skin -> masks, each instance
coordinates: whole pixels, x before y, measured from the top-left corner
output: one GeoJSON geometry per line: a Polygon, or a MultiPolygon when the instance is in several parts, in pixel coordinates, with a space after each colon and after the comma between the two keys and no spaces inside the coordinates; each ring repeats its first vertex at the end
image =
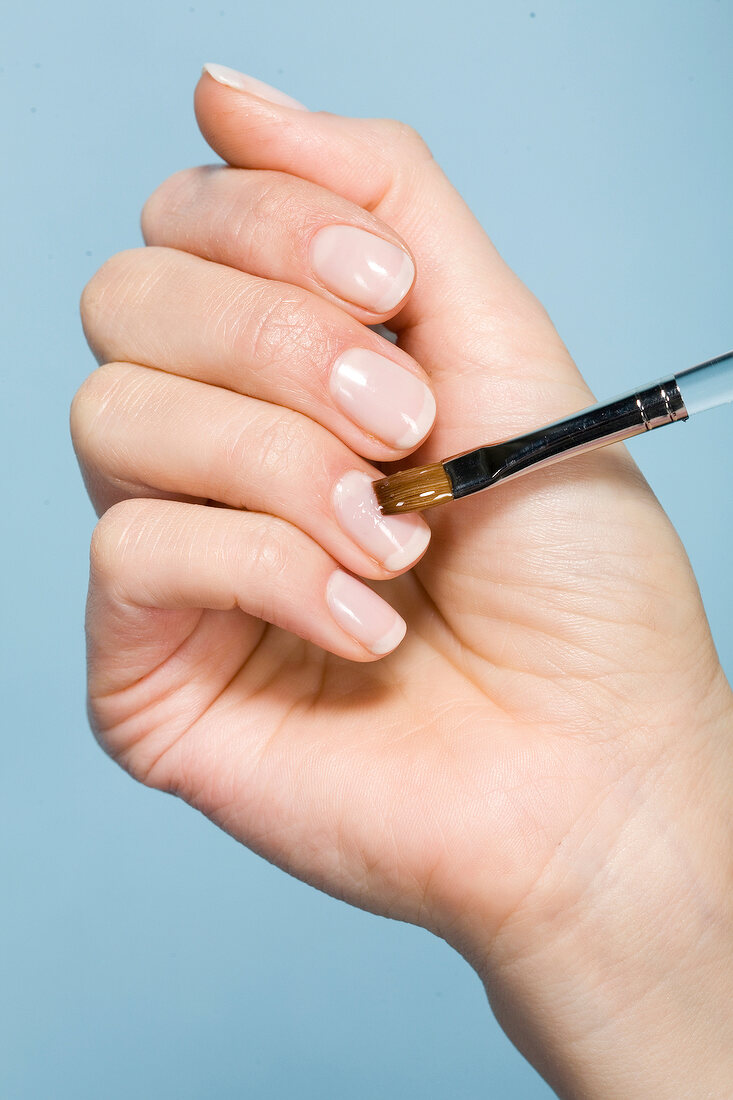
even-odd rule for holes
{"type": "Polygon", "coordinates": [[[557,418],[594,400],[543,309],[505,264],[416,134],[403,124],[296,110],[217,83],[204,74],[195,92],[196,118],[210,146],[230,165],[189,170],[168,179],[146,204],[142,221],[147,248],[117,254],[93,277],[81,300],[85,332],[100,365],[75,395],[70,418],[74,445],[99,521],[92,540],[87,624],[90,722],[103,747],[139,780],[184,798],[245,844],[299,878],[365,909],[421,924],[454,945],[477,970],[503,1028],[562,1097],[723,1096],[731,1075],[730,769],[733,696],[721,670],[689,562],[674,530],[623,446],[610,448],[429,513],[431,547],[414,568],[394,577],[342,533],[329,511],[329,489],[345,469],[371,473],[431,461],[557,418]],[[437,399],[437,426],[410,457],[367,435],[334,408],[323,383],[337,349],[356,345],[381,351],[429,382],[437,399]],[[410,251],[418,276],[402,304],[389,314],[373,314],[328,292],[309,269],[308,244],[319,227],[336,223],[363,226],[410,251]],[[407,637],[393,653],[378,660],[334,623],[323,598],[327,576],[338,565],[368,580],[407,620],[407,637]],[[396,348],[364,326],[387,321],[399,338],[396,348]],[[294,410],[283,433],[272,424],[284,408],[294,410]]]}

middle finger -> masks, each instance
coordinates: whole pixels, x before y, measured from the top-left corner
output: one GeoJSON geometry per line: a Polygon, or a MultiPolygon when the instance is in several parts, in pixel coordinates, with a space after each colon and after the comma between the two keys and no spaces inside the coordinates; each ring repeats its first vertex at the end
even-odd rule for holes
{"type": "Polygon", "coordinates": [[[290,408],[315,420],[343,440],[355,452],[378,461],[395,461],[416,448],[432,428],[436,406],[425,372],[407,354],[330,303],[301,288],[245,273],[176,249],[150,246],[117,253],[94,274],[82,294],[81,314],[87,338],[99,362],[124,361],[150,366],[290,408]]]}

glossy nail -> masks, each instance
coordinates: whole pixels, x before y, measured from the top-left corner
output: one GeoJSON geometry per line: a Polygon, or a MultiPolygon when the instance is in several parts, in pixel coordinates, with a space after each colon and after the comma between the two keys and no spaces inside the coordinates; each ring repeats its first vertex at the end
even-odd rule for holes
{"type": "Polygon", "coordinates": [[[311,245],[311,264],[318,280],[333,293],[345,300],[377,313],[386,313],[395,308],[410,289],[415,275],[415,269],[410,256],[402,249],[380,237],[361,228],[345,225],[330,225],[317,232],[311,245]]]}
{"type": "Polygon", "coordinates": [[[222,65],[207,62],[203,67],[203,72],[205,72],[220,84],[233,89],[253,94],[258,97],[279,105],[304,110],[308,110],[305,106],[281,91],[255,78],[222,65]]]}
{"type": "Polygon", "coordinates": [[[339,569],[331,574],[326,586],[326,600],[332,615],[337,624],[375,655],[383,655],[394,649],[405,638],[406,624],[394,609],[366,585],[339,569]]]}
{"type": "Polygon", "coordinates": [[[420,379],[391,360],[373,351],[361,348],[352,348],[342,354],[334,363],[329,382],[330,392],[336,404],[358,425],[390,446],[400,449],[413,448],[427,435],[435,420],[436,404],[431,391],[420,379]]]}
{"type": "Polygon", "coordinates": [[[424,552],[430,540],[431,530],[425,521],[415,513],[396,516],[381,515],[372,486],[371,476],[353,469],[344,475],[335,486],[332,499],[335,515],[340,526],[359,546],[391,572],[401,571],[418,560],[424,552]]]}

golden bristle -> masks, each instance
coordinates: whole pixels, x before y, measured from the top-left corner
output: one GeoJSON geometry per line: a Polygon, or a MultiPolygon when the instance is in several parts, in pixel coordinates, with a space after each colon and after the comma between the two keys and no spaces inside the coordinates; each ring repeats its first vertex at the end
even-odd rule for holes
{"type": "Polygon", "coordinates": [[[441,463],[435,463],[430,465],[401,471],[374,482],[374,488],[377,499],[383,514],[392,515],[422,510],[433,507],[453,498],[452,484],[441,463]]]}

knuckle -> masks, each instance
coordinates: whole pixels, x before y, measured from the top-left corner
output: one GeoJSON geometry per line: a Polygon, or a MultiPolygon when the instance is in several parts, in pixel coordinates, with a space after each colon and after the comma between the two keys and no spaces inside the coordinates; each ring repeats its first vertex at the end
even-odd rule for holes
{"type": "Polygon", "coordinates": [[[131,498],[113,504],[99,519],[92,533],[90,548],[90,571],[96,581],[123,583],[126,564],[130,558],[130,549],[138,542],[144,526],[145,515],[151,502],[131,498]]]}
{"type": "Polygon", "coordinates": [[[112,318],[119,311],[122,298],[130,292],[132,280],[144,259],[145,248],[137,248],[118,252],[105,261],[83,288],[80,300],[80,315],[85,335],[93,350],[99,338],[112,318]]]}
{"type": "Polygon", "coordinates": [[[269,405],[266,410],[233,435],[226,448],[227,467],[231,470],[234,483],[238,485],[238,495],[248,507],[256,506],[258,502],[248,501],[249,489],[253,481],[252,470],[257,469],[255,483],[263,487],[262,493],[269,498],[279,498],[283,487],[301,480],[303,467],[313,468],[313,458],[308,442],[304,418],[285,410],[275,411],[269,405]]]}
{"type": "Polygon", "coordinates": [[[82,291],[80,303],[80,309],[83,321],[96,312],[101,304],[109,297],[110,288],[115,287],[119,284],[121,276],[129,270],[131,256],[141,251],[140,249],[130,249],[113,254],[99,267],[86,284],[82,291]]]}
{"type": "Polygon", "coordinates": [[[232,213],[238,216],[233,231],[237,249],[245,255],[256,256],[271,247],[273,225],[294,223],[294,190],[292,182],[288,183],[281,172],[260,170],[244,177],[250,188],[246,204],[238,203],[232,213]]]}
{"type": "Polygon", "coordinates": [[[170,279],[172,266],[180,253],[168,248],[146,246],[122,251],[109,258],[92,277],[82,291],[80,306],[82,324],[87,341],[99,363],[111,358],[126,358],[130,338],[128,330],[131,317],[142,311],[151,296],[170,279]]]}
{"type": "Polygon", "coordinates": [[[80,296],[79,309],[83,330],[92,351],[96,353],[95,340],[96,332],[99,327],[99,320],[106,303],[106,289],[108,277],[110,273],[109,260],[97,270],[84,287],[80,296]]]}
{"type": "Polygon", "coordinates": [[[129,373],[129,366],[121,363],[108,363],[99,367],[86,377],[77,390],[71,401],[69,421],[72,441],[76,453],[80,456],[88,456],[96,452],[99,439],[105,434],[101,422],[107,408],[116,408],[118,404],[117,399],[129,373]]]}
{"type": "Polygon", "coordinates": [[[287,539],[287,526],[284,522],[268,517],[252,524],[244,551],[245,555],[244,570],[246,584],[246,576],[252,573],[266,577],[268,581],[275,580],[287,571],[289,559],[286,543],[287,539]]]}
{"type": "Polygon", "coordinates": [[[305,292],[293,288],[274,294],[271,285],[243,290],[221,313],[218,322],[222,329],[225,344],[235,358],[253,362],[259,370],[290,359],[294,354],[313,355],[318,337],[312,314],[308,312],[305,292]]]}
{"type": "Polygon", "coordinates": [[[281,357],[284,351],[289,357],[293,352],[312,353],[314,339],[312,318],[307,315],[303,294],[296,292],[287,296],[279,297],[269,302],[264,310],[249,321],[253,328],[250,334],[251,345],[257,362],[268,364],[281,357]]]}
{"type": "Polygon", "coordinates": [[[411,160],[424,161],[432,159],[432,154],[427,144],[420,134],[410,125],[399,120],[391,119],[381,119],[379,123],[383,136],[387,140],[394,151],[399,156],[403,156],[411,160]]]}
{"type": "Polygon", "coordinates": [[[140,225],[144,240],[151,245],[162,238],[162,230],[170,220],[181,218],[198,199],[202,185],[212,172],[218,170],[217,166],[199,166],[184,169],[172,174],[153,191],[142,207],[140,218],[140,225]]]}
{"type": "Polygon", "coordinates": [[[259,465],[265,482],[298,480],[298,472],[313,466],[304,422],[296,415],[277,415],[268,417],[269,422],[262,426],[258,439],[259,451],[259,465]]]}

